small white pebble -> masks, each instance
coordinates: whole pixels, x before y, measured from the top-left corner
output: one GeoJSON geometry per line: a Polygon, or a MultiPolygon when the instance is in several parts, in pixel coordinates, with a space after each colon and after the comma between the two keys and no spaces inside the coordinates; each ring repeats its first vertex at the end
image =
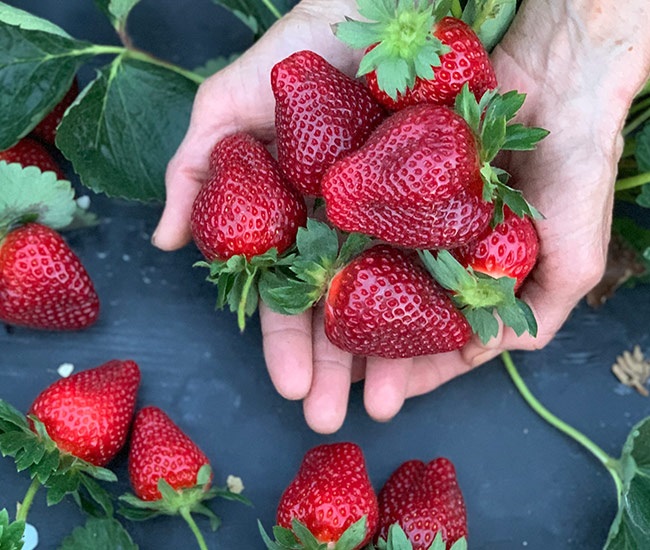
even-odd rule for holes
{"type": "Polygon", "coordinates": [[[122,260],[126,262],[129,262],[131,260],[131,256],[127,254],[123,254],[122,256],[122,260]]]}
{"type": "Polygon", "coordinates": [[[32,550],[37,547],[39,542],[38,533],[35,527],[28,523],[25,525],[25,529],[23,537],[23,550],[32,550]]]}
{"type": "Polygon", "coordinates": [[[71,363],[62,363],[57,369],[58,374],[63,378],[66,378],[70,376],[74,370],[74,365],[71,363]]]}
{"type": "Polygon", "coordinates": [[[522,544],[522,546],[526,547],[527,545],[528,547],[528,543],[527,541],[523,541],[522,544]]]}
{"type": "Polygon", "coordinates": [[[106,252],[97,252],[96,256],[97,256],[98,259],[106,259],[108,255],[108,253],[106,252]]]}
{"type": "Polygon", "coordinates": [[[526,435],[529,433],[529,429],[528,428],[524,428],[523,430],[523,434],[526,435]]]}
{"type": "Polygon", "coordinates": [[[241,478],[233,475],[229,475],[226,481],[226,485],[229,491],[236,494],[240,494],[244,491],[244,486],[241,478]]]}
{"type": "Polygon", "coordinates": [[[91,201],[90,197],[86,195],[85,195],[78,197],[76,200],[77,205],[82,209],[86,210],[89,208],[91,201]]]}

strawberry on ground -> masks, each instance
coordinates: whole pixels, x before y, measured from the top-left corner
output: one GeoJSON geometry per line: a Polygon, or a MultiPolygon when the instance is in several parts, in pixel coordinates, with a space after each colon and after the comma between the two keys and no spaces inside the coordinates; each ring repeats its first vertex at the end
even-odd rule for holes
{"type": "Polygon", "coordinates": [[[376,9],[374,0],[358,0],[359,13],[370,21],[364,22],[350,20],[337,24],[337,36],[353,48],[367,50],[358,70],[358,76],[365,75],[369,91],[386,107],[393,110],[401,109],[409,105],[425,102],[452,106],[461,88],[466,84],[478,100],[486,91],[497,88],[497,80],[487,52],[477,35],[468,25],[459,19],[446,16],[450,2],[434,2],[426,1],[406,2],[395,0],[384,1],[382,10],[376,9]]]}
{"type": "Polygon", "coordinates": [[[513,278],[517,281],[514,286],[515,292],[519,289],[528,275],[535,265],[539,249],[539,239],[532,219],[526,216],[522,217],[517,216],[506,206],[503,221],[494,227],[488,228],[483,235],[464,246],[452,250],[452,254],[466,267],[470,267],[476,272],[484,273],[494,278],[507,277],[513,278]]]}
{"type": "Polygon", "coordinates": [[[140,382],[140,370],[135,362],[128,360],[113,360],[97,367],[76,373],[56,381],[37,396],[28,414],[33,415],[44,425],[49,436],[61,451],[82,459],[96,466],[104,466],[115,456],[125,443],[135,407],[136,397],[140,382]]]}
{"type": "Polygon", "coordinates": [[[210,157],[210,175],[195,199],[191,214],[191,230],[195,242],[207,261],[199,264],[211,269],[208,279],[219,286],[218,308],[229,303],[231,311],[237,311],[239,328],[243,330],[246,316],[253,313],[257,305],[257,283],[260,273],[277,262],[278,257],[294,244],[298,228],[306,224],[307,212],[304,198],[286,183],[275,160],[260,141],[244,132],[225,137],[215,145],[210,157]]]}
{"type": "Polygon", "coordinates": [[[73,102],[79,94],[79,85],[77,79],[75,78],[70,88],[61,100],[47,116],[32,130],[32,134],[46,143],[50,145],[55,145],[56,132],[57,128],[63,117],[67,109],[73,102]]]}
{"type": "Polygon", "coordinates": [[[20,163],[23,167],[32,166],[36,166],[43,172],[51,171],[56,173],[58,179],[64,180],[66,178],[61,168],[47,148],[37,141],[29,137],[24,137],[17,144],[10,148],[0,152],[0,161],[5,161],[8,163],[20,163]]]}
{"type": "Polygon", "coordinates": [[[336,274],[331,281],[325,303],[325,331],[329,339],[339,347],[356,355],[402,358],[451,351],[461,348],[471,337],[470,325],[443,290],[426,271],[415,254],[387,245],[376,245],[362,253],[336,274]]]}
{"type": "Polygon", "coordinates": [[[359,148],[371,132],[385,116],[384,110],[374,99],[362,83],[349,77],[314,52],[305,50],[293,54],[274,65],[271,74],[271,83],[276,102],[275,111],[275,123],[279,164],[288,181],[304,195],[321,196],[320,182],[325,171],[338,158],[359,148]]]}
{"type": "Polygon", "coordinates": [[[0,321],[8,324],[47,330],[77,330],[87,328],[98,319],[100,304],[93,284],[87,272],[79,259],[60,235],[55,230],[37,223],[29,223],[12,230],[0,240],[0,321]]]}
{"type": "MultiPolygon", "coordinates": [[[[375,532],[378,517],[377,498],[369,478],[363,453],[359,446],[349,441],[320,445],[309,450],[304,456],[298,471],[281,496],[277,511],[277,523],[279,527],[274,528],[274,534],[282,533],[283,548],[315,548],[326,545],[342,550],[360,549],[370,541],[375,532]],[[286,545],[290,539],[294,541],[290,547],[286,545]]],[[[273,543],[261,529],[267,548],[278,548],[277,543],[273,543]]]]}
{"type": "Polygon", "coordinates": [[[426,464],[419,460],[411,460],[404,463],[393,472],[379,493],[379,520],[377,538],[386,539],[390,527],[394,524],[399,524],[412,544],[413,550],[429,550],[434,541],[436,534],[440,533],[449,550],[456,541],[467,536],[467,518],[463,496],[457,481],[455,468],[448,459],[439,457],[426,464]]]}

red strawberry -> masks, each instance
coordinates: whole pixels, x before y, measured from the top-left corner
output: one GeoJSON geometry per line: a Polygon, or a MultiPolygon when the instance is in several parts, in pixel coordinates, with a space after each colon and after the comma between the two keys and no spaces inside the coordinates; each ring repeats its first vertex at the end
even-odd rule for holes
{"type": "Polygon", "coordinates": [[[261,142],[249,135],[241,133],[222,139],[215,147],[211,155],[212,174],[196,197],[191,216],[192,233],[197,246],[208,260],[225,260],[235,255],[244,255],[248,260],[275,247],[280,254],[293,244],[298,227],[304,225],[306,220],[306,207],[302,198],[285,184],[276,162],[261,142]]]}
{"type": "Polygon", "coordinates": [[[462,117],[446,107],[424,104],[400,110],[382,123],[373,133],[363,147],[335,163],[327,172],[322,183],[328,219],[342,230],[361,232],[398,245],[417,248],[447,248],[463,244],[479,236],[489,224],[494,209],[493,204],[483,199],[483,183],[481,171],[480,147],[472,130],[462,117]]]}
{"type": "Polygon", "coordinates": [[[370,22],[347,21],[337,26],[337,36],[354,48],[366,48],[366,54],[361,62],[358,75],[365,75],[369,90],[377,100],[389,109],[398,110],[410,105],[425,102],[452,106],[463,85],[467,84],[478,100],[486,91],[497,87],[497,80],[486,49],[472,28],[459,19],[446,16],[445,5],[428,2],[400,2],[396,0],[385,2],[381,11],[371,7],[372,1],[360,2],[359,11],[370,22]]]}
{"type": "Polygon", "coordinates": [[[376,245],[361,254],[335,275],[330,284],[325,305],[325,331],[330,340],[342,349],[358,355],[403,358],[449,351],[459,349],[469,340],[471,333],[469,324],[442,289],[431,277],[420,263],[415,255],[387,245],[376,245]]]}
{"type": "Polygon", "coordinates": [[[135,493],[141,500],[154,501],[163,498],[157,486],[159,479],[163,479],[175,490],[191,488],[196,486],[198,473],[202,467],[209,464],[209,460],[194,442],[158,407],[148,406],[138,411],[134,422],[130,444],[128,469],[131,483],[135,493]]]}
{"type": "Polygon", "coordinates": [[[43,172],[50,171],[55,172],[58,179],[67,179],[60,167],[51,154],[45,147],[35,140],[28,137],[25,137],[12,147],[4,151],[0,151],[0,161],[5,161],[8,163],[20,163],[23,167],[30,166],[36,166],[43,172]]]}
{"type": "Polygon", "coordinates": [[[271,82],[276,101],[275,120],[279,164],[288,181],[303,194],[321,196],[320,183],[324,172],[338,158],[359,148],[371,132],[385,116],[383,109],[372,97],[363,84],[349,77],[312,51],[298,51],[274,66],[271,73],[271,82]]]}
{"type": "Polygon", "coordinates": [[[467,522],[465,505],[453,465],[447,458],[437,458],[427,464],[418,460],[412,460],[404,463],[393,472],[379,494],[379,513],[378,538],[386,538],[390,526],[398,522],[412,544],[413,550],[429,550],[436,534],[440,532],[448,550],[456,540],[467,536],[467,522]]]}
{"type": "Polygon", "coordinates": [[[102,466],[108,463],[124,445],[133,414],[140,380],[140,371],[138,365],[132,361],[112,360],[98,367],[79,372],[57,381],[39,394],[28,413],[37,417],[45,426],[49,435],[61,450],[97,466],[102,466]]]}
{"type": "Polygon", "coordinates": [[[86,328],[95,322],[99,313],[99,300],[90,277],[79,259],[55,230],[36,223],[29,223],[10,232],[0,242],[0,320],[8,324],[25,326],[30,328],[50,330],[76,330],[86,328]]]}
{"type": "Polygon", "coordinates": [[[75,78],[70,88],[63,98],[54,108],[32,131],[34,135],[51,145],[55,145],[56,130],[67,109],[73,102],[79,94],[79,87],[78,82],[75,78]]]}
{"type": "MultiPolygon", "coordinates": [[[[369,479],[362,450],[357,444],[346,442],[318,445],[305,454],[297,474],[282,494],[277,511],[277,525],[291,530],[293,520],[297,520],[307,528],[319,543],[329,545],[337,542],[346,531],[365,516],[365,537],[363,531],[351,545],[340,550],[349,550],[361,548],[371,540],[377,526],[377,498],[369,479]]],[[[307,542],[301,541],[307,548],[307,542]]]]}
{"type": "Polygon", "coordinates": [[[488,228],[484,234],[477,239],[464,246],[454,249],[451,253],[466,267],[471,267],[474,271],[484,273],[495,278],[507,276],[516,279],[515,292],[519,288],[536,263],[539,246],[539,239],[532,220],[528,217],[518,217],[507,206],[504,210],[504,220],[493,228],[488,228]]]}

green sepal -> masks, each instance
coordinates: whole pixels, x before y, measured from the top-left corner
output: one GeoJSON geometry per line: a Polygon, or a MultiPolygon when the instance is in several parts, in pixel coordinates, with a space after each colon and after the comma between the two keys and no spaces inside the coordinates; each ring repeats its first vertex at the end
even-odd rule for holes
{"type": "Polygon", "coordinates": [[[29,417],[35,428],[32,430],[26,417],[7,402],[0,400],[0,453],[4,456],[11,456],[15,461],[18,472],[27,471],[32,479],[37,479],[47,490],[47,505],[57,504],[67,495],[71,495],[78,504],[86,503],[89,509],[91,503],[98,505],[106,515],[112,515],[112,506],[110,496],[95,480],[113,482],[117,480],[115,474],[109,470],[89,463],[68,453],[60,451],[53,440],[49,436],[43,423],[33,416],[29,417]]]}
{"type": "Polygon", "coordinates": [[[291,529],[278,526],[273,527],[272,531],[275,540],[271,540],[258,519],[258,527],[261,536],[268,550],[352,550],[359,547],[366,536],[366,516],[364,516],[349,526],[334,545],[324,542],[319,542],[306,526],[294,517],[292,521],[291,529]]]}
{"type": "Polygon", "coordinates": [[[356,233],[349,234],[344,242],[339,246],[339,233],[325,223],[309,218],[305,227],[299,228],[296,239],[296,253],[286,265],[266,272],[261,275],[259,283],[259,292],[262,299],[271,310],[288,315],[299,314],[309,309],[323,296],[331,279],[336,272],[364,249],[370,241],[369,237],[356,233]]]}
{"type": "Polygon", "coordinates": [[[37,166],[30,166],[24,167],[17,163],[9,164],[5,161],[0,161],[0,188],[3,192],[0,196],[0,239],[16,225],[28,222],[37,222],[58,229],[68,226],[72,222],[78,207],[74,197],[74,191],[69,181],[57,179],[57,175],[53,172],[42,172],[37,166]]]}
{"type": "Polygon", "coordinates": [[[25,521],[20,521],[10,522],[8,513],[6,509],[2,509],[0,512],[0,550],[21,550],[23,547],[23,542],[22,538],[25,530],[25,521]]]}
{"type": "Polygon", "coordinates": [[[497,335],[499,327],[495,314],[519,336],[526,332],[536,337],[538,326],[532,311],[526,303],[516,297],[514,289],[516,279],[509,277],[494,278],[488,275],[476,272],[469,267],[464,267],[448,250],[440,250],[435,257],[429,250],[419,251],[420,257],[428,270],[439,284],[450,292],[453,302],[465,316],[473,330],[484,344],[497,335]]]}
{"type": "MultiPolygon", "coordinates": [[[[397,522],[389,527],[386,539],[379,539],[376,546],[378,550],[412,550],[413,546],[400,525],[397,522]]],[[[432,543],[427,550],[446,550],[447,545],[442,536],[442,534],[439,530],[436,534],[432,543]]],[[[462,537],[454,542],[449,550],[467,550],[467,543],[465,537],[462,537]]]]}
{"type": "Polygon", "coordinates": [[[448,14],[451,4],[448,0],[440,2],[410,2],[391,0],[358,0],[358,11],[367,21],[356,21],[349,18],[335,26],[335,32],[338,38],[354,49],[365,49],[374,46],[361,60],[357,76],[361,76],[375,71],[379,88],[386,93],[394,100],[413,86],[417,78],[429,80],[435,78],[432,68],[441,64],[440,56],[451,50],[432,34],[432,30],[437,21],[448,14]]]}
{"type": "Polygon", "coordinates": [[[280,268],[292,261],[293,255],[289,252],[280,258],[276,249],[272,248],[266,252],[248,259],[243,255],[234,255],[227,260],[201,261],[195,263],[194,267],[204,267],[209,269],[209,274],[206,279],[217,286],[216,309],[223,309],[227,304],[231,312],[237,313],[238,326],[241,331],[245,330],[246,317],[252,316],[257,309],[258,301],[258,285],[260,277],[267,270],[274,267],[280,268]]]}
{"type": "Polygon", "coordinates": [[[492,50],[499,42],[509,27],[516,13],[517,0],[493,0],[489,1],[481,0],[468,0],[462,14],[462,20],[472,27],[488,52],[492,50]]]}

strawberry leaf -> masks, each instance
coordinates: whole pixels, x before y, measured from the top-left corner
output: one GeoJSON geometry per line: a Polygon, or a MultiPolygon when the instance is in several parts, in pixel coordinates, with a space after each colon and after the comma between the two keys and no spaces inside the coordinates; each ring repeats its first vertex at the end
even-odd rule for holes
{"type": "Polygon", "coordinates": [[[37,221],[42,224],[58,229],[68,226],[72,221],[77,210],[77,205],[74,199],[74,191],[69,181],[59,180],[54,172],[43,172],[36,166],[23,167],[16,163],[8,164],[4,161],[0,161],[0,187],[2,191],[0,198],[0,237],[15,224],[28,221],[37,221]]]}
{"type": "Polygon", "coordinates": [[[38,20],[18,17],[14,11],[4,11],[11,15],[13,21],[24,26],[14,26],[0,19],[0,82],[12,84],[2,87],[0,94],[0,151],[9,148],[30,131],[42,120],[67,93],[80,66],[94,55],[89,43],[75,40],[56,32],[45,32],[38,20]]]}
{"type": "Polygon", "coordinates": [[[126,24],[126,21],[132,9],[138,4],[140,0],[94,0],[95,3],[99,8],[109,19],[114,27],[119,30],[124,28],[126,24]]]}
{"type": "Polygon", "coordinates": [[[199,67],[194,68],[193,72],[198,75],[206,78],[218,72],[226,67],[236,60],[241,55],[240,53],[236,53],[229,56],[223,56],[207,60],[204,64],[199,67]]]}
{"type": "Polygon", "coordinates": [[[486,49],[490,52],[500,40],[508,29],[513,19],[516,12],[517,0],[468,0],[467,4],[462,15],[462,19],[473,28],[486,49]]]}
{"type": "Polygon", "coordinates": [[[646,123],[640,130],[636,132],[634,137],[635,145],[634,155],[638,165],[639,172],[650,172],[650,123],[646,123]]]}
{"type": "Polygon", "coordinates": [[[10,522],[8,513],[6,509],[2,509],[0,512],[0,550],[21,550],[23,547],[23,543],[22,539],[25,531],[25,521],[20,521],[10,522]]]}
{"type": "Polygon", "coordinates": [[[138,550],[138,545],[134,543],[132,539],[120,522],[113,518],[107,518],[101,519],[93,518],[89,518],[83,526],[75,528],[71,534],[64,539],[57,550],[87,550],[91,548],[94,550],[138,550]]]}
{"type": "Polygon", "coordinates": [[[229,10],[245,24],[254,34],[257,39],[268,30],[275,21],[281,18],[284,13],[288,12],[292,4],[289,0],[212,0],[217,4],[229,10]]]}
{"type": "Polygon", "coordinates": [[[36,30],[58,35],[67,38],[72,38],[63,29],[46,19],[35,16],[25,11],[9,5],[0,1],[0,22],[19,27],[25,30],[36,30]]]}

